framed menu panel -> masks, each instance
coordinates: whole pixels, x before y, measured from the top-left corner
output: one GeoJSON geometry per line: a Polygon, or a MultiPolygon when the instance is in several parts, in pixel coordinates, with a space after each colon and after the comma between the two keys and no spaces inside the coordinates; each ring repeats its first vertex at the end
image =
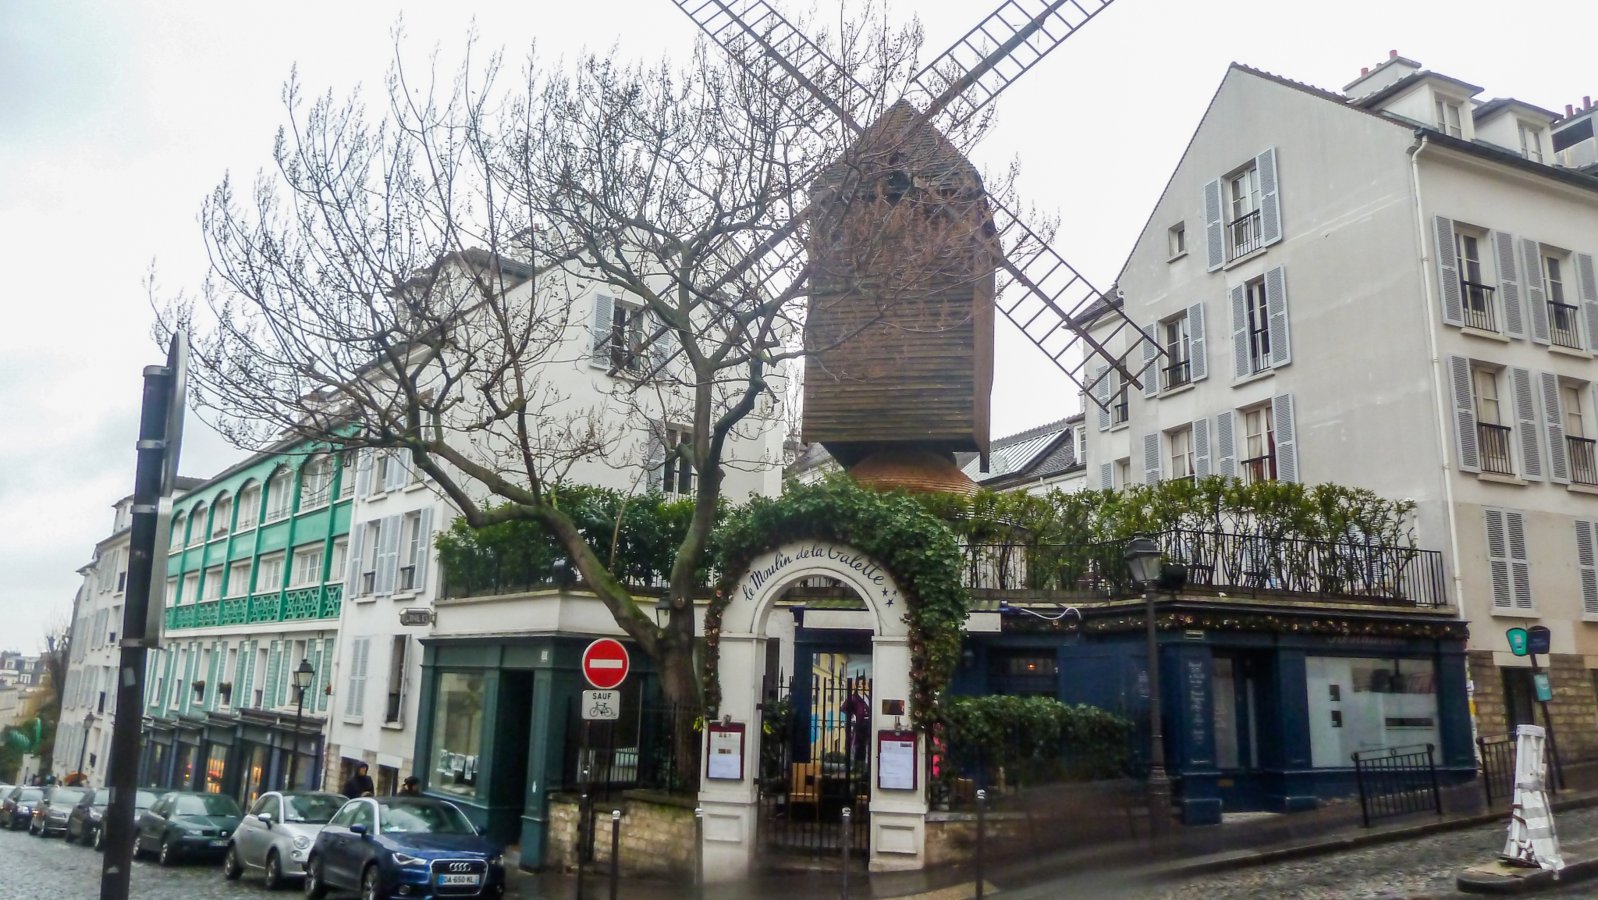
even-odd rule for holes
{"type": "Polygon", "coordinates": [[[742,780],[744,771],[745,727],[744,723],[711,723],[707,725],[708,737],[708,750],[706,760],[706,778],[716,780],[742,780]]]}
{"type": "Polygon", "coordinates": [[[886,790],[915,790],[918,786],[918,755],[917,751],[918,737],[914,732],[885,730],[878,733],[877,779],[879,788],[886,790]]]}

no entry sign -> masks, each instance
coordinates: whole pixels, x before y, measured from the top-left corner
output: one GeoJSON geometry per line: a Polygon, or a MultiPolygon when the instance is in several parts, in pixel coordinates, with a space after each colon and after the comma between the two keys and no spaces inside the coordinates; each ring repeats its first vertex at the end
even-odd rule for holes
{"type": "Polygon", "coordinates": [[[582,656],[581,667],[586,680],[596,689],[605,690],[616,688],[625,680],[630,668],[629,656],[624,646],[614,639],[602,638],[594,641],[586,648],[582,656]]]}

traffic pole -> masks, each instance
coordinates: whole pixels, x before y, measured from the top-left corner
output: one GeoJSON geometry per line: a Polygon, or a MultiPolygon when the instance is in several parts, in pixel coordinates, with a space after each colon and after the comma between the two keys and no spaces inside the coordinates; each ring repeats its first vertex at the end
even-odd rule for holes
{"type": "Polygon", "coordinates": [[[610,900],[618,900],[619,896],[619,824],[621,817],[621,811],[613,808],[611,816],[610,880],[610,900]]]}

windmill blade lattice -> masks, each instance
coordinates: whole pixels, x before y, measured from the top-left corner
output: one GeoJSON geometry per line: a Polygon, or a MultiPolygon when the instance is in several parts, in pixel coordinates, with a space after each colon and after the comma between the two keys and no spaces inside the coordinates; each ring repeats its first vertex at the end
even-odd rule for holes
{"type": "Polygon", "coordinates": [[[913,76],[912,81],[929,96],[925,114],[943,131],[970,120],[1000,93],[1114,1],[1110,0],[1006,0],[944,53],[913,76]]]}

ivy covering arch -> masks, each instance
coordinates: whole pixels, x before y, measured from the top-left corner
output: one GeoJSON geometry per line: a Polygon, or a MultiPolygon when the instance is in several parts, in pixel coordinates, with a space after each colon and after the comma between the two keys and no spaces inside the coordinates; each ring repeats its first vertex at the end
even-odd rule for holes
{"type": "Polygon", "coordinates": [[[911,665],[911,723],[917,730],[928,731],[938,718],[937,704],[959,658],[969,596],[961,580],[961,551],[954,531],[915,499],[901,492],[886,493],[864,490],[843,475],[808,485],[791,485],[780,498],[756,498],[733,513],[721,534],[717,569],[721,575],[705,619],[704,693],[707,715],[717,715],[721,698],[718,666],[721,619],[735,587],[756,557],[793,540],[818,539],[847,544],[874,558],[891,572],[904,596],[911,665]]]}

